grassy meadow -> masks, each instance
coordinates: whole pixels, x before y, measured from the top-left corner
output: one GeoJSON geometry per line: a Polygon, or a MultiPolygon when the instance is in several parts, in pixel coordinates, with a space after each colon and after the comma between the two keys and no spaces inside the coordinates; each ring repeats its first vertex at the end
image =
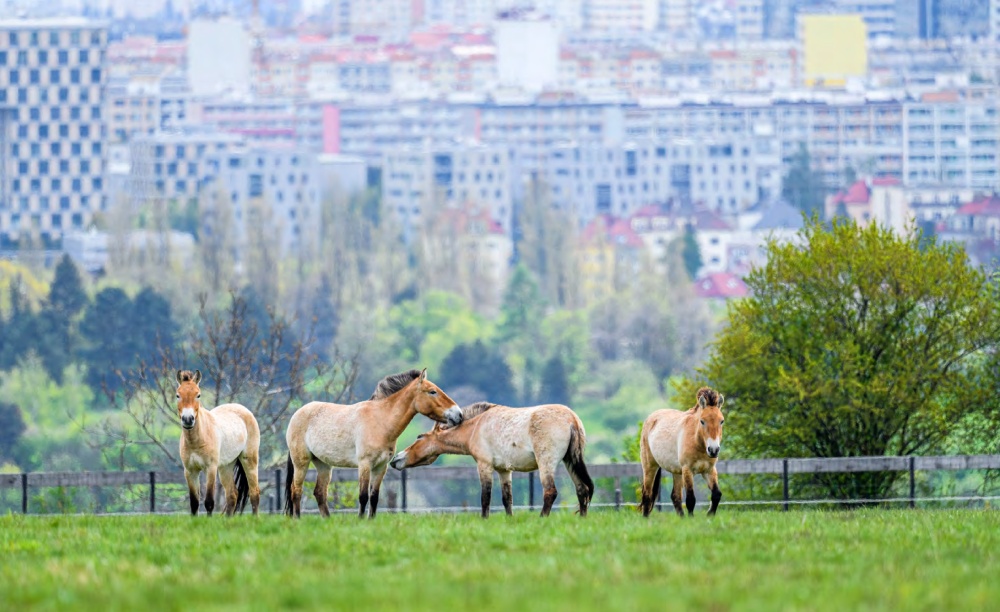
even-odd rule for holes
{"type": "Polygon", "coordinates": [[[681,520],[666,512],[645,520],[631,512],[594,511],[585,521],[565,511],[543,520],[524,511],[510,520],[499,514],[484,522],[475,515],[381,515],[373,522],[337,514],[328,522],[311,515],[295,523],[280,516],[205,517],[171,516],[1,516],[0,526],[0,609],[242,609],[557,610],[876,610],[990,609],[1000,605],[1000,513],[989,510],[899,510],[756,512],[722,510],[717,517],[681,520]]]}

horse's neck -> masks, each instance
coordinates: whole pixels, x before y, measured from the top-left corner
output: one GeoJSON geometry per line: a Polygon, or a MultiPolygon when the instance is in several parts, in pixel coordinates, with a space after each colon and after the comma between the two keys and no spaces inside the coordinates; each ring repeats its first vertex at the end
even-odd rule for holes
{"type": "Polygon", "coordinates": [[[375,400],[379,404],[376,408],[380,413],[380,423],[384,427],[387,439],[395,441],[418,413],[412,407],[412,400],[413,392],[409,388],[383,400],[375,400]]]}
{"type": "Polygon", "coordinates": [[[472,455],[471,446],[471,441],[477,430],[481,417],[477,417],[472,421],[466,424],[446,430],[439,434],[438,443],[450,454],[472,455]]]}

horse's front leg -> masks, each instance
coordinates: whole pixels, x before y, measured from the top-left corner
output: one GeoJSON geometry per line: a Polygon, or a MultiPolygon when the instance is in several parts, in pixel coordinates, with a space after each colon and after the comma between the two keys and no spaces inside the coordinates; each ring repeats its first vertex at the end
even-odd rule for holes
{"type": "Polygon", "coordinates": [[[199,499],[199,472],[185,468],[185,477],[188,485],[189,491],[190,510],[192,516],[196,516],[198,512],[200,502],[199,499]]]}
{"type": "Polygon", "coordinates": [[[485,519],[489,517],[493,482],[493,466],[486,463],[478,463],[478,469],[481,485],[481,516],[485,519]]]}
{"type": "Polygon", "coordinates": [[[512,471],[498,471],[500,479],[503,505],[508,516],[512,516],[512,471]]]}
{"type": "Polygon", "coordinates": [[[713,466],[710,472],[705,475],[705,480],[711,491],[711,506],[708,512],[708,516],[714,516],[722,496],[718,483],[718,476],[716,468],[713,466]]]}
{"type": "Polygon", "coordinates": [[[371,491],[369,500],[370,508],[370,512],[369,517],[374,519],[376,514],[379,498],[380,487],[388,467],[388,463],[384,463],[374,469],[371,476],[371,483],[370,487],[371,491]]]}
{"type": "Polygon", "coordinates": [[[683,485],[685,489],[686,505],[689,516],[693,515],[696,502],[694,491],[694,481],[693,472],[687,467],[683,467],[682,470],[683,485]]]}
{"type": "Polygon", "coordinates": [[[359,518],[364,518],[366,515],[366,510],[369,499],[371,471],[370,463],[365,462],[359,462],[359,518]]]}
{"type": "Polygon", "coordinates": [[[217,464],[213,464],[208,466],[206,473],[206,485],[205,502],[204,502],[206,513],[211,516],[215,507],[215,494],[217,473],[219,468],[217,464]]]}

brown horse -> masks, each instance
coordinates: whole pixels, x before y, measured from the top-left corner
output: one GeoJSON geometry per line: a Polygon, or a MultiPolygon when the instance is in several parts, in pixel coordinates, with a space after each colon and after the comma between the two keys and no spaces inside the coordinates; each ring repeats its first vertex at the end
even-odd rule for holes
{"type": "Polygon", "coordinates": [[[664,469],[673,474],[673,487],[671,499],[677,513],[683,517],[681,488],[686,489],[686,505],[689,515],[693,513],[695,505],[694,486],[694,474],[702,474],[711,490],[711,506],[707,514],[714,515],[722,496],[718,483],[716,464],[721,448],[722,431],[724,420],[721,410],[725,397],[707,386],[698,390],[696,405],[686,412],[665,409],[654,412],[646,420],[643,426],[640,445],[641,462],[643,473],[642,502],[641,506],[644,517],[649,515],[659,495],[661,475],[664,469]]]}
{"type": "Polygon", "coordinates": [[[462,419],[461,409],[440,389],[426,378],[425,369],[395,374],[383,379],[369,400],[351,405],[341,405],[323,402],[312,402],[300,408],[291,418],[285,435],[289,450],[285,512],[291,516],[300,517],[303,485],[310,461],[317,467],[317,477],[314,493],[321,514],[328,517],[327,492],[333,467],[357,467],[359,475],[359,516],[363,517],[370,502],[370,517],[375,518],[380,486],[389,462],[396,450],[396,440],[418,413],[440,422],[459,424],[462,419]]]}
{"type": "Polygon", "coordinates": [[[481,484],[482,518],[489,516],[494,469],[498,474],[501,482],[503,504],[508,515],[512,515],[512,471],[529,472],[538,469],[544,492],[542,515],[547,517],[556,498],[555,474],[559,461],[563,462],[576,486],[580,516],[585,516],[595,488],[584,463],[585,433],[582,422],[571,409],[563,405],[545,405],[528,408],[511,408],[482,402],[463,408],[464,419],[461,425],[448,428],[437,425],[392,459],[391,465],[397,469],[431,464],[442,454],[471,455],[477,463],[481,484]]]}
{"type": "Polygon", "coordinates": [[[226,515],[232,515],[237,509],[242,513],[249,496],[254,515],[258,513],[260,492],[258,482],[258,459],[260,433],[257,421],[249,410],[238,404],[223,404],[209,411],[201,406],[199,385],[201,378],[200,370],[176,372],[178,411],[183,429],[180,441],[180,455],[188,484],[191,514],[196,516],[199,506],[200,487],[198,482],[200,471],[206,471],[205,510],[210,517],[214,509],[214,499],[217,471],[226,496],[226,515]]]}

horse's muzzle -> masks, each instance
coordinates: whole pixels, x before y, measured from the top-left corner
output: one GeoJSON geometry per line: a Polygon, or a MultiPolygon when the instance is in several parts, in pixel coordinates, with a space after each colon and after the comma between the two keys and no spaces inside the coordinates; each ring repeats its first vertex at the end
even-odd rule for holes
{"type": "Polygon", "coordinates": [[[707,447],[706,451],[710,458],[716,458],[720,455],[721,447],[707,447]]]}
{"type": "Polygon", "coordinates": [[[453,406],[445,411],[445,418],[450,426],[456,426],[462,423],[464,416],[461,409],[457,406],[453,406]]]}
{"type": "Polygon", "coordinates": [[[182,417],[182,428],[190,430],[195,426],[195,417],[182,417]]]}
{"type": "Polygon", "coordinates": [[[393,457],[390,462],[391,467],[398,470],[403,470],[405,467],[405,452],[400,452],[393,457]]]}

